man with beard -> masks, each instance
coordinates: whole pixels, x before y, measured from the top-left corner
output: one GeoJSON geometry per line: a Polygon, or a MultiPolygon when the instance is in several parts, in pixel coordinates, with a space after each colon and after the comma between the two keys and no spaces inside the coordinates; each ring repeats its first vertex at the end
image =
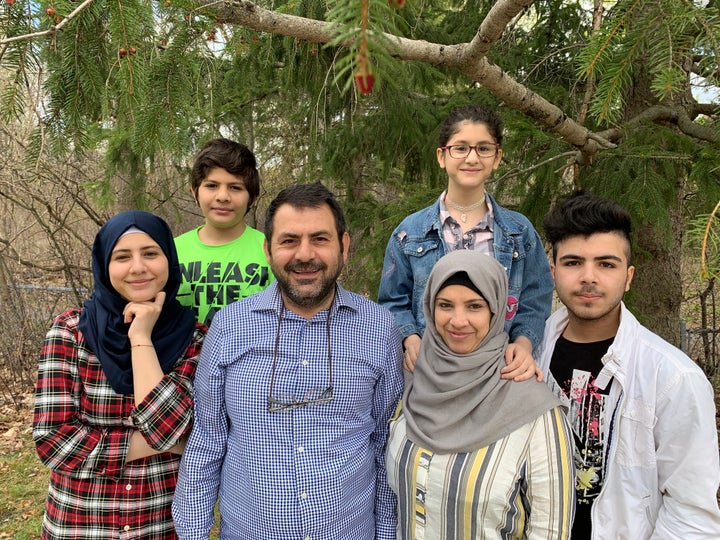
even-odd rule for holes
{"type": "Polygon", "coordinates": [[[580,192],[559,204],[545,219],[544,229],[553,251],[551,269],[558,298],[565,305],[548,319],[539,359],[551,387],[567,408],[569,423],[574,434],[577,502],[572,540],[597,539],[697,539],[720,538],[720,515],[716,498],[720,477],[713,391],[705,375],[686,355],[641,325],[621,301],[629,289],[635,270],[631,263],[631,222],[629,214],[617,203],[580,192]]]}
{"type": "Polygon", "coordinates": [[[388,421],[395,409],[402,391],[401,344],[391,313],[336,283],[348,254],[349,240],[342,212],[332,193],[319,183],[287,187],[270,203],[265,220],[265,251],[276,280],[269,288],[217,312],[202,351],[195,382],[195,423],[184,454],[172,512],[180,539],[207,539],[214,522],[213,508],[219,496],[220,538],[270,540],[303,539],[395,539],[396,530],[396,499],[386,483],[384,452],[388,421]]]}

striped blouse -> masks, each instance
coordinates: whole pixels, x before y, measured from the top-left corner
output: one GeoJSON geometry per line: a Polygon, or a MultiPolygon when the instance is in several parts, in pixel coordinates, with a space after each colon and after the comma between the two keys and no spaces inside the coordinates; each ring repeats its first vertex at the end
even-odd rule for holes
{"type": "Polygon", "coordinates": [[[572,443],[562,411],[556,407],[495,443],[470,453],[436,454],[413,443],[406,437],[406,423],[404,415],[391,422],[386,461],[388,482],[398,498],[398,537],[405,540],[508,539],[569,539],[575,506],[575,482],[572,461],[572,443]]]}

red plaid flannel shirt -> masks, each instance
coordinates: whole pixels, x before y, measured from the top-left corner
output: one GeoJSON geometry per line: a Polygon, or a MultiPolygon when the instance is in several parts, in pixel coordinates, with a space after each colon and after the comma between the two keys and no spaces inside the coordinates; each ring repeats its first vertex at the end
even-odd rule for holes
{"type": "Polygon", "coordinates": [[[176,539],[172,522],[171,504],[176,482],[180,456],[169,452],[125,463],[131,434],[138,429],[151,447],[159,451],[167,450],[189,434],[193,418],[192,382],[206,328],[198,323],[186,353],[139,406],[135,407],[133,395],[118,395],[110,386],[96,356],[88,348],[78,328],[80,310],[69,310],[56,318],[46,336],[41,352],[34,410],[33,435],[40,460],[52,470],[43,526],[43,539],[117,538],[122,539],[176,539]]]}

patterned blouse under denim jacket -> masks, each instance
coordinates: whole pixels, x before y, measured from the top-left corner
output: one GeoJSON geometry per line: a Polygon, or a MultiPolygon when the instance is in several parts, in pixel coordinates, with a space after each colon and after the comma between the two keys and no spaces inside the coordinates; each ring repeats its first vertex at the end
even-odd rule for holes
{"type": "MultiPolygon", "coordinates": [[[[536,349],[542,339],[545,321],[551,312],[553,285],[547,256],[540,238],[530,221],[523,214],[501,207],[487,192],[486,197],[492,211],[494,220],[493,235],[493,257],[504,267],[508,277],[509,287],[505,328],[512,343],[521,335],[528,338],[536,349]]],[[[422,336],[426,323],[422,306],[423,293],[430,273],[436,262],[449,251],[442,237],[442,225],[440,221],[440,198],[431,205],[405,218],[393,232],[387,245],[378,297],[378,303],[392,312],[396,320],[402,339],[414,334],[422,336]]]]}
{"type": "Polygon", "coordinates": [[[41,352],[34,414],[33,435],[40,460],[52,470],[43,528],[43,539],[90,538],[90,532],[106,531],[105,538],[142,539],[177,539],[172,523],[171,506],[181,456],[168,452],[130,462],[125,461],[132,432],[138,429],[153,448],[160,451],[169,449],[190,433],[193,415],[192,383],[202,342],[206,331],[204,325],[197,324],[187,351],[137,408],[132,394],[117,394],[110,385],[97,358],[89,348],[78,326],[81,310],[71,310],[57,316],[47,334],[41,352]]]}

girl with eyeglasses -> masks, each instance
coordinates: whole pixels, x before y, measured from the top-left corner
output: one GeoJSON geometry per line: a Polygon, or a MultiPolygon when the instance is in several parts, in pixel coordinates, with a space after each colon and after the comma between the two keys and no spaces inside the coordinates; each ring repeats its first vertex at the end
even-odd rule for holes
{"type": "Polygon", "coordinates": [[[52,471],[42,530],[42,539],[177,539],[170,511],[181,457],[193,420],[192,383],[206,327],[196,322],[192,309],[181,306],[176,299],[181,277],[171,229],[161,218],[143,211],[127,211],[114,216],[98,231],[92,249],[93,293],[81,309],[71,309],[54,318],[41,349],[34,410],[33,435],[40,460],[52,471]]]}
{"type": "Polygon", "coordinates": [[[545,321],[551,310],[553,284],[546,254],[540,238],[530,221],[523,215],[500,206],[485,189],[485,184],[502,160],[502,121],[495,112],[485,106],[464,106],[453,109],[440,127],[439,142],[436,152],[439,166],[448,173],[448,187],[432,205],[405,218],[393,232],[387,246],[378,297],[378,302],[393,313],[403,338],[404,354],[403,365],[410,373],[414,369],[426,323],[422,308],[423,291],[433,266],[446,253],[457,250],[476,250],[493,257],[504,267],[509,281],[509,289],[505,317],[505,328],[511,339],[505,354],[506,365],[501,372],[503,378],[523,380],[536,374],[540,381],[542,374],[532,356],[533,350],[542,339],[545,321]]]}

